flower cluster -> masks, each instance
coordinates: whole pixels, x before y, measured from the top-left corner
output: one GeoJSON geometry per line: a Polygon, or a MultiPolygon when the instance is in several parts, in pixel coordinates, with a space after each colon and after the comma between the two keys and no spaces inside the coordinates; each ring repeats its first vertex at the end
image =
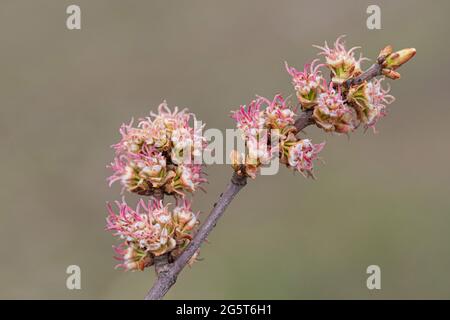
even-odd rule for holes
{"type": "Polygon", "coordinates": [[[119,180],[125,190],[143,195],[151,194],[155,189],[160,189],[166,193],[184,196],[185,192],[193,192],[206,180],[203,176],[201,164],[195,163],[196,156],[200,155],[206,144],[201,134],[202,126],[198,126],[194,115],[190,113],[186,109],[179,111],[177,107],[172,112],[164,101],[158,108],[158,113],[151,113],[149,117],[140,120],[137,127],[133,127],[133,121],[129,124],[123,124],[120,131],[122,137],[121,141],[113,146],[116,156],[110,167],[113,171],[113,175],[109,179],[110,185],[119,180]],[[191,120],[195,125],[191,127],[191,120]]]}
{"type": "Polygon", "coordinates": [[[382,74],[391,79],[395,80],[400,78],[400,74],[396,70],[402,65],[408,61],[415,56],[416,52],[415,48],[409,48],[403,49],[393,53],[393,47],[389,45],[382,49],[377,59],[381,65],[383,69],[382,70],[382,74]]]}
{"type": "MultiPolygon", "coordinates": [[[[393,79],[401,78],[397,69],[415,55],[415,49],[411,48],[393,52],[391,45],[382,49],[374,65],[362,74],[361,61],[368,60],[361,56],[357,59],[354,52],[358,47],[347,50],[341,35],[331,48],[325,43],[319,54],[325,56],[325,63],[321,64],[317,58],[300,71],[286,63],[285,67],[291,78],[301,110],[301,116],[279,93],[271,100],[259,96],[247,105],[241,105],[231,116],[236,122],[237,128],[241,130],[245,150],[236,150],[231,153],[232,167],[238,175],[255,178],[260,169],[277,160],[306,177],[313,177],[314,162],[318,159],[325,143],[315,144],[309,139],[298,137],[305,126],[314,123],[324,131],[345,134],[352,132],[362,124],[366,128],[374,128],[377,121],[386,114],[387,105],[394,101],[388,90],[382,87],[382,80],[373,79],[381,75],[393,79]],[[328,81],[324,78],[321,67],[327,67],[332,75],[328,81]]],[[[124,190],[142,195],[151,195],[155,197],[146,202],[140,199],[136,209],[129,207],[124,200],[116,203],[118,212],[108,203],[107,230],[113,231],[123,242],[115,248],[120,263],[118,267],[128,270],[141,270],[154,264],[160,255],[170,263],[177,259],[192,239],[198,222],[198,215],[191,210],[191,204],[186,198],[186,193],[201,189],[206,180],[202,171],[201,155],[206,146],[206,141],[201,132],[203,127],[187,109],[171,111],[165,102],[158,107],[158,111],[139,121],[136,127],[132,122],[120,127],[121,140],[114,145],[115,157],[110,166],[113,173],[108,179],[110,185],[116,181],[120,182],[124,190]],[[172,209],[155,195],[174,195],[177,205],[172,209]]],[[[189,262],[195,261],[198,250],[189,262]]]]}
{"type": "Polygon", "coordinates": [[[358,75],[362,72],[360,67],[361,62],[368,59],[362,57],[362,53],[359,58],[360,59],[356,59],[354,51],[361,47],[354,47],[349,50],[346,49],[345,44],[343,40],[344,36],[340,36],[335,42],[333,48],[329,48],[326,41],[324,47],[318,46],[314,46],[321,50],[320,54],[325,56],[326,62],[327,67],[331,70],[332,74],[332,82],[337,85],[340,85],[350,78],[358,75]]]}
{"type": "MultiPolygon", "coordinates": [[[[361,123],[366,128],[373,128],[379,119],[386,114],[387,105],[394,101],[394,97],[388,94],[389,89],[382,89],[381,80],[368,80],[362,79],[356,82],[351,81],[362,74],[361,61],[368,60],[360,55],[359,60],[355,56],[355,51],[359,46],[347,50],[342,36],[335,41],[334,46],[330,48],[326,42],[323,47],[315,46],[322,51],[318,54],[325,56],[325,64],[318,64],[318,60],[314,60],[312,64],[306,64],[302,73],[286,64],[286,68],[291,77],[300,104],[303,110],[312,110],[312,117],[316,125],[327,132],[332,132],[348,134],[356,129],[361,123]],[[323,77],[320,68],[325,65],[331,72],[331,79],[328,85],[323,77]]],[[[379,54],[374,70],[392,79],[397,79],[401,76],[396,70],[415,55],[416,50],[412,48],[402,50],[392,53],[392,46],[386,46],[379,54]]]]}
{"type": "Polygon", "coordinates": [[[312,176],[313,163],[324,144],[316,145],[312,144],[308,139],[298,139],[296,136],[298,132],[295,126],[295,122],[296,114],[288,104],[288,102],[279,94],[272,100],[262,97],[258,97],[247,106],[241,105],[237,111],[232,112],[232,117],[236,122],[238,128],[242,130],[243,138],[245,142],[246,150],[246,154],[234,150],[231,155],[232,166],[236,172],[255,178],[259,168],[264,165],[267,165],[275,157],[279,158],[281,162],[305,175],[312,176]]]}
{"type": "Polygon", "coordinates": [[[283,156],[288,165],[296,169],[304,175],[312,176],[313,164],[313,160],[317,159],[319,153],[324,147],[325,143],[313,144],[310,139],[299,140],[290,142],[286,142],[287,148],[283,148],[284,152],[283,156]]]}
{"type": "Polygon", "coordinates": [[[317,125],[318,126],[328,132],[347,133],[354,129],[353,118],[353,112],[349,107],[344,104],[340,89],[335,90],[331,82],[330,85],[326,91],[320,94],[317,100],[317,105],[313,112],[313,117],[317,125]]]}
{"type": "MultiPolygon", "coordinates": [[[[342,36],[337,38],[332,48],[325,42],[325,46],[314,46],[320,49],[319,55],[324,56],[326,61],[321,65],[319,58],[304,66],[302,72],[285,63],[285,67],[292,80],[298,101],[304,113],[320,128],[327,132],[349,134],[362,124],[367,128],[373,128],[379,119],[385,115],[387,107],[395,98],[388,94],[389,90],[381,88],[381,80],[369,80],[374,77],[363,77],[361,64],[366,58],[354,56],[358,46],[347,50],[342,36]],[[321,67],[328,67],[332,78],[327,82],[323,75],[321,67]]],[[[299,130],[295,124],[297,116],[280,94],[272,100],[260,97],[254,100],[247,106],[241,105],[238,110],[233,112],[232,117],[242,131],[246,149],[245,154],[234,150],[231,155],[232,166],[236,172],[255,178],[260,167],[267,164],[276,157],[283,163],[307,176],[312,176],[313,163],[325,144],[314,144],[308,139],[298,139],[299,130]],[[273,146],[273,138],[278,139],[278,144],[273,146]]],[[[396,80],[400,75],[395,70],[414,56],[415,49],[406,49],[393,53],[392,47],[388,46],[381,51],[373,68],[375,76],[382,74],[396,80]]]]}
{"type": "Polygon", "coordinates": [[[324,91],[323,84],[324,79],[319,69],[322,65],[321,64],[317,65],[315,64],[320,60],[316,59],[310,64],[305,64],[303,72],[299,71],[293,67],[289,67],[286,61],[285,65],[287,72],[291,75],[293,84],[299,101],[301,105],[304,110],[310,109],[316,105],[316,100],[319,94],[324,91]]]}
{"type": "Polygon", "coordinates": [[[350,88],[347,98],[350,104],[356,111],[358,120],[367,128],[372,127],[375,131],[375,125],[379,119],[386,115],[387,105],[391,103],[396,99],[393,96],[388,94],[389,89],[383,89],[381,85],[382,79],[374,79],[374,80],[360,84],[360,85],[350,88]]]}
{"type": "Polygon", "coordinates": [[[119,211],[116,213],[110,204],[108,204],[107,230],[113,231],[115,236],[117,236],[124,241],[115,250],[118,255],[117,259],[122,262],[116,266],[127,270],[142,270],[146,267],[151,266],[154,262],[154,257],[169,253],[172,260],[175,259],[189,243],[192,238],[192,234],[194,227],[198,224],[197,215],[192,212],[190,204],[187,200],[183,200],[181,205],[176,206],[173,210],[169,210],[169,205],[163,205],[162,201],[150,200],[147,203],[140,199],[136,209],[129,207],[125,201],[115,203],[119,211]]]}
{"type": "MultiPolygon", "coordinates": [[[[142,195],[152,195],[151,200],[144,202],[141,198],[135,210],[128,206],[124,200],[116,203],[118,212],[113,211],[112,205],[108,204],[107,229],[124,241],[114,249],[120,262],[119,267],[125,270],[141,270],[154,264],[155,257],[167,254],[169,262],[175,260],[192,239],[194,228],[198,223],[197,216],[191,209],[191,205],[186,198],[186,192],[195,192],[206,180],[202,171],[202,164],[196,161],[206,146],[206,141],[202,135],[203,127],[187,109],[179,110],[176,106],[172,112],[164,101],[158,108],[157,113],[151,112],[149,116],[139,120],[137,126],[133,126],[133,121],[120,127],[121,140],[112,146],[115,151],[114,161],[110,164],[113,174],[108,179],[110,185],[116,181],[120,182],[124,190],[142,195]],[[158,195],[173,195],[178,203],[172,210],[159,198],[154,198],[158,195]]],[[[195,260],[197,253],[191,262],[195,260]]]]}

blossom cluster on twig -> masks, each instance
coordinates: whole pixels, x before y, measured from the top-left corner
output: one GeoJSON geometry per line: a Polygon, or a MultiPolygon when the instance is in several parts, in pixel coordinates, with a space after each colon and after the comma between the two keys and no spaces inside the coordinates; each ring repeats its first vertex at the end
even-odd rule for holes
{"type": "MultiPolygon", "coordinates": [[[[117,236],[124,241],[119,246],[115,247],[117,258],[120,262],[116,267],[126,270],[142,270],[146,267],[151,266],[154,262],[154,257],[169,253],[172,260],[175,259],[188,244],[192,238],[192,231],[198,223],[198,212],[196,215],[191,209],[191,203],[185,199],[171,211],[170,205],[163,205],[162,200],[158,200],[152,199],[147,202],[141,199],[138,204],[136,209],[129,207],[125,201],[120,202],[116,202],[118,213],[108,204],[107,230],[113,231],[115,236],[117,236]]],[[[194,262],[196,257],[190,261],[194,262]]]]}
{"type": "MultiPolygon", "coordinates": [[[[285,63],[286,69],[291,78],[301,112],[311,111],[313,123],[324,131],[340,134],[349,134],[362,125],[366,128],[375,128],[376,123],[387,114],[387,106],[395,100],[389,93],[390,89],[382,87],[382,79],[370,79],[355,83],[348,82],[363,75],[361,63],[367,60],[361,53],[357,59],[354,52],[360,47],[354,47],[347,50],[342,36],[337,39],[331,48],[325,41],[325,46],[314,46],[320,49],[319,55],[326,58],[322,64],[319,59],[315,59],[300,70],[285,63]],[[324,75],[324,68],[328,69],[330,77],[328,83],[324,75]]],[[[259,96],[249,104],[240,106],[238,110],[232,112],[232,118],[236,121],[237,127],[242,130],[247,150],[246,155],[233,150],[231,157],[234,170],[240,174],[255,178],[259,168],[267,164],[275,157],[283,163],[306,176],[313,177],[313,163],[318,157],[319,152],[323,149],[325,143],[313,144],[310,139],[299,138],[300,130],[295,125],[295,120],[298,116],[288,101],[278,94],[272,101],[259,96]],[[275,146],[269,142],[275,134],[278,142],[275,146]]],[[[415,49],[404,49],[394,53],[391,46],[387,46],[380,53],[377,60],[380,73],[391,79],[397,79],[401,76],[395,70],[414,56],[415,49]]]]}
{"type": "Polygon", "coordinates": [[[119,181],[124,191],[152,197],[149,201],[140,200],[135,210],[124,201],[116,202],[116,209],[108,203],[107,229],[123,241],[115,249],[120,262],[118,267],[128,270],[141,270],[156,263],[157,257],[166,256],[167,263],[181,264],[170,277],[157,282],[150,296],[160,298],[173,283],[184,265],[195,261],[201,244],[214,226],[220,216],[236,194],[245,184],[247,176],[255,179],[260,169],[275,159],[306,177],[313,177],[314,165],[325,143],[314,143],[309,139],[301,136],[305,127],[312,123],[326,132],[348,135],[359,127],[375,129],[375,125],[387,112],[387,106],[395,100],[387,88],[383,88],[381,79],[375,78],[382,75],[393,80],[400,78],[397,69],[415,55],[415,49],[410,48],[393,52],[391,45],[382,49],[375,64],[364,72],[361,65],[366,59],[360,55],[356,57],[357,46],[347,50],[342,36],[332,45],[317,46],[325,61],[314,59],[300,70],[286,63],[285,68],[290,76],[297,98],[294,105],[279,93],[270,99],[258,96],[247,105],[242,105],[230,115],[235,121],[245,145],[245,150],[235,150],[230,154],[234,176],[227,190],[219,200],[209,222],[199,228],[198,213],[193,212],[187,195],[196,192],[206,181],[201,160],[197,162],[208,143],[202,135],[202,125],[197,125],[196,117],[186,109],[170,109],[164,101],[155,112],[140,120],[135,127],[132,122],[120,127],[121,140],[112,146],[116,156],[109,166],[113,173],[108,179],[110,185],[119,181]],[[175,206],[163,203],[163,195],[174,196],[175,206]],[[328,81],[325,75],[326,69],[330,76],[328,81]],[[237,183],[235,177],[243,180],[237,183]]]}
{"type": "Polygon", "coordinates": [[[191,203],[186,197],[186,193],[192,193],[198,189],[202,189],[201,185],[207,181],[203,172],[202,164],[197,162],[195,158],[204,149],[206,142],[201,133],[202,126],[196,126],[196,117],[186,109],[179,110],[176,106],[172,112],[165,101],[158,108],[158,112],[140,120],[135,128],[132,123],[122,125],[120,129],[121,140],[113,146],[115,153],[114,161],[109,166],[114,172],[108,179],[110,185],[117,181],[121,183],[124,190],[141,195],[173,195],[178,205],[171,211],[168,205],[164,206],[162,199],[150,199],[147,204],[141,199],[134,211],[125,201],[116,202],[117,212],[108,204],[107,230],[113,231],[123,242],[115,250],[121,263],[117,266],[126,270],[141,270],[154,264],[154,258],[167,253],[171,260],[175,259],[191,240],[194,228],[198,223],[198,215],[191,212],[191,203]]]}

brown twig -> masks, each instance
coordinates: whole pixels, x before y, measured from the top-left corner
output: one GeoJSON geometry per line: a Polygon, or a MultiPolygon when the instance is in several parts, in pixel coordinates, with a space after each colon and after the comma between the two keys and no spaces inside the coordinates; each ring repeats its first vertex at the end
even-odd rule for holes
{"type": "Polygon", "coordinates": [[[358,85],[365,81],[368,81],[373,78],[382,74],[382,65],[379,63],[383,61],[381,59],[379,62],[375,63],[368,69],[365,72],[358,76],[350,79],[345,82],[345,86],[348,88],[351,86],[358,85]]]}
{"type": "Polygon", "coordinates": [[[314,121],[312,116],[313,114],[313,110],[307,110],[302,112],[301,112],[299,116],[296,120],[295,122],[295,126],[299,133],[301,131],[308,126],[314,124],[314,121]]]}
{"type": "Polygon", "coordinates": [[[160,272],[156,281],[144,299],[148,300],[160,300],[175,283],[179,274],[192,257],[200,247],[225,211],[225,210],[237,194],[246,184],[247,176],[242,176],[235,173],[232,178],[226,189],[219,198],[210,214],[200,228],[193,239],[188,246],[178,258],[172,263],[167,266],[169,266],[164,272],[160,272]]]}
{"type": "MultiPolygon", "coordinates": [[[[239,175],[234,173],[229,184],[227,185],[226,189],[220,196],[211,212],[190,243],[180,256],[172,263],[168,263],[167,257],[155,259],[155,265],[158,277],[154,284],[145,297],[146,300],[158,300],[163,298],[168,291],[176,282],[179,274],[194,255],[198,251],[200,247],[212,230],[216,225],[218,221],[234,198],[247,183],[247,177],[243,175],[239,175]]],[[[357,77],[347,80],[346,86],[356,85],[369,80],[381,74],[381,67],[378,63],[373,65],[363,73],[357,77]]],[[[314,124],[313,115],[312,110],[306,110],[300,114],[295,123],[296,130],[301,131],[308,126],[314,124]]]]}

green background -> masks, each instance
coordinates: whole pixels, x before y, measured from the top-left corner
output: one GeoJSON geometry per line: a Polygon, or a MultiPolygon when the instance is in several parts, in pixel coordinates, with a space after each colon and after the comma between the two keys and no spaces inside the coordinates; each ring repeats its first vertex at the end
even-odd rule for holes
{"type": "MultiPolygon", "coordinates": [[[[294,94],[283,64],[285,60],[298,67],[314,58],[317,52],[312,46],[346,33],[348,46],[361,45],[365,55],[374,59],[383,45],[392,44],[395,48],[416,47],[418,52],[414,60],[401,69],[402,79],[391,83],[397,101],[391,106],[389,116],[379,123],[379,134],[356,132],[349,137],[328,135],[313,127],[306,130],[315,142],[328,141],[322,155],[327,163],[316,167],[317,181],[308,180],[283,168],[278,175],[257,177],[240,193],[209,238],[201,253],[204,260],[185,270],[167,297],[173,299],[190,298],[305,299],[450,298],[450,213],[449,84],[450,48],[448,44],[450,2],[445,1],[225,1],[32,1],[2,0],[0,4],[0,151],[0,298],[142,298],[154,280],[153,271],[126,273],[113,270],[112,236],[103,230],[106,216],[105,202],[120,199],[120,186],[108,188],[105,180],[109,173],[105,166],[114,156],[109,146],[119,139],[118,127],[123,122],[146,115],[164,99],[171,105],[187,106],[211,128],[234,128],[229,112],[256,95],[294,94]],[[69,32],[65,27],[66,6],[77,3],[82,9],[82,30],[69,32]],[[380,265],[382,274],[382,290],[369,291],[366,287],[366,267],[372,264],[380,265]],[[70,264],[80,265],[82,273],[82,290],[67,290],[65,269],[70,264]],[[368,30],[366,9],[369,4],[381,5],[382,30],[368,30]]],[[[232,170],[223,164],[207,168],[210,181],[207,194],[198,193],[193,206],[205,216],[229,179],[232,170]]],[[[132,204],[137,198],[126,194],[132,204]]]]}

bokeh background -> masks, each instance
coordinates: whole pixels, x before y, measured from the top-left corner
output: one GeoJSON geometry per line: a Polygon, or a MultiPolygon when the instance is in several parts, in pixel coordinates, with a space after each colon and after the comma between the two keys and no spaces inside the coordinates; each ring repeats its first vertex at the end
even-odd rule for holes
{"type": "MultiPolygon", "coordinates": [[[[414,60],[401,69],[402,79],[390,84],[397,101],[391,106],[389,116],[379,123],[379,134],[357,132],[349,137],[328,135],[313,127],[306,131],[316,142],[328,141],[322,154],[327,164],[316,167],[317,181],[308,180],[283,168],[277,176],[263,176],[251,181],[232,204],[202,250],[203,261],[184,271],[166,298],[221,299],[241,298],[272,299],[450,298],[450,190],[449,65],[450,48],[448,42],[450,2],[446,1],[205,1],[120,1],[2,0],[0,4],[0,151],[0,298],[141,299],[154,281],[153,271],[126,273],[113,269],[112,235],[104,231],[106,201],[120,199],[120,186],[108,188],[105,180],[110,171],[105,168],[114,155],[109,146],[119,139],[118,127],[123,122],[146,115],[164,99],[170,104],[189,108],[210,127],[223,130],[235,126],[228,113],[238,105],[249,101],[256,95],[292,94],[293,90],[283,64],[285,60],[299,68],[318,53],[312,46],[346,33],[348,46],[361,45],[366,56],[374,58],[385,44],[393,44],[395,48],[416,47],[418,52],[414,60]],[[77,3],[82,9],[82,30],[73,32],[66,29],[66,6],[77,3]],[[382,290],[369,291],[366,287],[366,267],[372,264],[380,265],[382,273],[382,290]],[[82,273],[82,290],[66,290],[66,267],[72,264],[80,265],[82,273]],[[382,11],[382,30],[368,30],[366,9],[369,4],[378,4],[382,11]]],[[[210,181],[207,194],[197,194],[194,207],[206,215],[229,179],[232,170],[224,164],[208,167],[210,181]]],[[[126,195],[131,203],[137,198],[126,195]]]]}

